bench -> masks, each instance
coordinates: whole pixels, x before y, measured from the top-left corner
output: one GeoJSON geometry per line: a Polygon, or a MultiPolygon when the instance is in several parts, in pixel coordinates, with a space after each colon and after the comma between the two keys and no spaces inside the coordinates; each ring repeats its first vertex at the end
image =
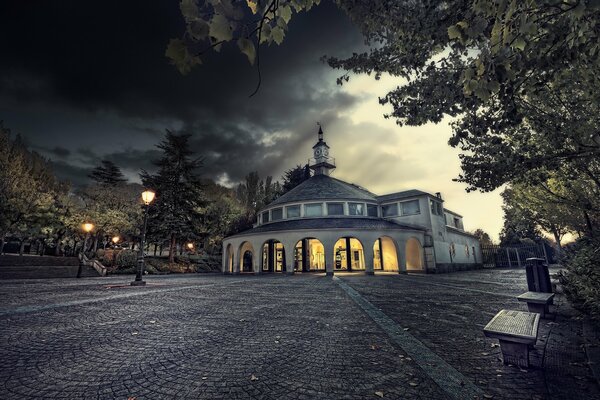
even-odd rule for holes
{"type": "Polygon", "coordinates": [[[523,301],[527,303],[528,309],[531,312],[539,313],[542,318],[546,318],[549,313],[549,304],[551,304],[555,293],[532,292],[530,291],[517,296],[518,301],[523,301]]]}
{"type": "Polygon", "coordinates": [[[513,364],[525,368],[529,368],[529,347],[536,343],[540,318],[540,314],[536,313],[508,310],[500,310],[485,327],[483,331],[485,336],[498,339],[500,344],[504,364],[513,364]]]}

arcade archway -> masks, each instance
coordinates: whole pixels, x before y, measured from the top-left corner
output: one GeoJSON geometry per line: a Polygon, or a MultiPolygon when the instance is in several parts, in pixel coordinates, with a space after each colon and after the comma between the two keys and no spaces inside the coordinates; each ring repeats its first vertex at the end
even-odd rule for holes
{"type": "Polygon", "coordinates": [[[262,249],[262,272],[285,272],[286,267],[286,263],[284,247],[282,243],[276,240],[268,240],[263,244],[262,249]]]}
{"type": "Polygon", "coordinates": [[[338,239],[334,247],[334,271],[356,271],[365,270],[364,250],[361,242],[357,239],[353,237],[345,237],[338,239]]]}
{"type": "Polygon", "coordinates": [[[424,271],[423,258],[423,249],[419,241],[414,238],[409,238],[406,244],[406,263],[407,271],[424,271]]]}
{"type": "Polygon", "coordinates": [[[304,238],[297,242],[294,249],[294,271],[299,272],[310,272],[317,271],[321,272],[325,271],[325,255],[324,246],[318,239],[312,238],[304,238]]]}
{"type": "Polygon", "coordinates": [[[373,250],[374,258],[373,263],[375,271],[391,271],[395,272],[399,271],[399,266],[396,246],[393,240],[390,237],[384,236],[376,240],[373,246],[373,250]]]}

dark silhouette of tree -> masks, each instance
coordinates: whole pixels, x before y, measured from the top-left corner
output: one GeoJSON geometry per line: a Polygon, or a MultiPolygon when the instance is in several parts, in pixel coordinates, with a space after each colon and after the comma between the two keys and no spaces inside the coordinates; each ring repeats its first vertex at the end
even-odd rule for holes
{"type": "Polygon", "coordinates": [[[482,229],[480,227],[471,233],[478,238],[479,242],[483,245],[489,245],[493,244],[493,242],[489,234],[482,229]]]}
{"type": "Polygon", "coordinates": [[[190,133],[178,135],[167,130],[165,137],[157,146],[162,152],[162,157],[154,162],[158,169],[157,173],[153,174],[143,171],[140,175],[144,186],[156,191],[156,199],[150,208],[149,215],[149,234],[153,237],[169,237],[169,263],[174,261],[178,240],[187,240],[195,238],[199,228],[197,224],[202,220],[198,209],[204,204],[201,181],[197,171],[202,165],[202,160],[198,158],[193,158],[193,153],[189,148],[190,133]]]}
{"type": "Polygon", "coordinates": [[[102,160],[100,165],[94,168],[88,176],[97,183],[103,185],[108,186],[112,186],[126,182],[126,180],[120,168],[115,164],[111,161],[107,160],[102,160]]]}
{"type": "Polygon", "coordinates": [[[305,166],[299,165],[284,172],[284,176],[282,178],[283,182],[282,187],[282,194],[286,193],[300,184],[311,177],[311,171],[307,163],[305,166]]]}

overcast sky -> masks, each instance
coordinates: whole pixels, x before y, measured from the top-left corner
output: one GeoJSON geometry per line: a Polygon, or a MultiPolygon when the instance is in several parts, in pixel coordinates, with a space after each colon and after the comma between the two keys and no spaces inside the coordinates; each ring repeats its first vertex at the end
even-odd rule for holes
{"type": "Polygon", "coordinates": [[[403,81],[388,77],[378,81],[366,76],[354,77],[342,87],[336,85],[335,78],[340,74],[319,61],[321,55],[349,55],[363,46],[361,36],[342,13],[326,1],[309,12],[293,18],[284,45],[261,49],[263,82],[259,93],[252,98],[248,97],[256,84],[256,72],[234,45],[204,57],[204,64],[187,76],[181,76],[163,55],[169,39],[180,35],[184,26],[176,0],[82,2],[78,1],[11,0],[0,3],[0,120],[14,132],[22,134],[31,147],[53,160],[56,174],[78,185],[86,184],[88,171],[102,159],[110,159],[120,166],[131,180],[135,180],[141,168],[151,168],[151,160],[157,156],[155,147],[167,129],[193,134],[192,148],[205,158],[204,175],[227,185],[238,183],[250,170],[279,178],[284,171],[307,160],[316,139],[316,122],[320,121],[338,166],[334,176],[363,186],[379,194],[415,188],[430,192],[442,192],[447,207],[465,216],[465,229],[483,228],[496,238],[502,224],[501,202],[498,192],[488,194],[466,193],[464,185],[451,182],[459,173],[458,152],[446,145],[451,132],[446,122],[418,127],[400,127],[382,116],[387,111],[376,99],[403,81]]]}

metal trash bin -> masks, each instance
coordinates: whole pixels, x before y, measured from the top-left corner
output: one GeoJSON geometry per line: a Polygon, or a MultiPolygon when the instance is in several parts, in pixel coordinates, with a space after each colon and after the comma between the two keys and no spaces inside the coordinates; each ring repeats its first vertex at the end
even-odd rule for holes
{"type": "Polygon", "coordinates": [[[528,288],[529,291],[537,292],[552,293],[552,287],[549,274],[548,265],[544,262],[545,260],[541,258],[528,258],[526,261],[526,273],[528,288]]]}

